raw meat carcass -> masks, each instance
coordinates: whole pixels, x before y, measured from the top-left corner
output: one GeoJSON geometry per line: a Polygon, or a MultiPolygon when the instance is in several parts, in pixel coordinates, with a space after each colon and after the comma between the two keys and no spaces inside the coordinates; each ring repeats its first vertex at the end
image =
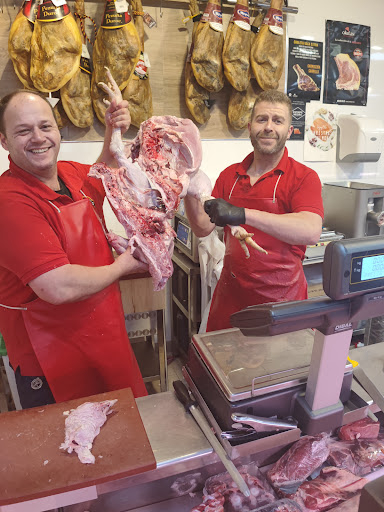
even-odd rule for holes
{"type": "Polygon", "coordinates": [[[358,512],[360,500],[360,493],[352,498],[345,501],[336,506],[331,509],[331,512],[358,512]]]}
{"type": "Polygon", "coordinates": [[[360,86],[360,72],[356,62],[352,60],[348,54],[340,53],[334,57],[339,73],[339,77],[336,81],[336,88],[340,90],[358,90],[360,86]]]}
{"type": "Polygon", "coordinates": [[[140,39],[136,28],[128,13],[120,13],[121,16],[126,15],[124,21],[125,24],[112,28],[105,25],[107,15],[110,19],[118,15],[116,12],[108,12],[116,4],[107,0],[103,21],[98,31],[95,42],[92,56],[93,62],[93,69],[91,85],[91,93],[94,110],[99,120],[104,124],[105,122],[105,104],[103,100],[105,96],[104,91],[98,87],[99,82],[107,82],[108,78],[106,72],[106,67],[109,68],[115,81],[122,91],[127,85],[133,73],[140,56],[140,39]]]}
{"type": "Polygon", "coordinates": [[[313,79],[305,73],[305,72],[298,64],[294,64],[293,68],[297,75],[298,90],[299,89],[305,91],[318,91],[319,89],[317,85],[313,79]]]}
{"type": "Polygon", "coordinates": [[[232,17],[228,26],[225,38],[223,50],[223,63],[225,76],[234,89],[238,91],[245,91],[249,85],[250,77],[250,57],[251,35],[249,16],[248,0],[237,0],[232,17]]]}
{"type": "Polygon", "coordinates": [[[336,505],[351,498],[360,492],[363,487],[367,483],[366,479],[357,477],[347,470],[330,466],[322,469],[319,476],[311,481],[304,482],[292,497],[293,500],[298,502],[306,512],[314,511],[319,512],[327,510],[336,505]]]}
{"type": "Polygon", "coordinates": [[[327,460],[329,453],[329,436],[324,433],[314,436],[304,436],[291,446],[287,452],[283,455],[267,473],[268,478],[274,488],[279,490],[281,493],[289,495],[296,491],[300,484],[327,460]]]}
{"type": "Polygon", "coordinates": [[[31,45],[31,40],[34,26],[33,24],[24,13],[24,8],[32,2],[27,2],[25,6],[19,11],[10,29],[8,41],[8,51],[16,74],[26,89],[35,89],[32,81],[30,75],[31,45]]]}
{"type": "Polygon", "coordinates": [[[228,120],[231,126],[236,130],[241,130],[247,127],[251,120],[251,116],[255,100],[257,96],[261,91],[261,89],[255,79],[251,79],[247,88],[245,91],[240,92],[232,88],[228,106],[228,120]]]}
{"type": "Polygon", "coordinates": [[[44,3],[40,5],[38,17],[36,18],[31,40],[31,62],[30,75],[35,88],[40,91],[45,92],[51,92],[59,90],[78,71],[82,49],[82,45],[80,32],[75,20],[66,4],[62,8],[68,8],[68,13],[62,19],[51,21],[44,19],[39,19],[39,16],[44,14],[44,3]]]}
{"type": "Polygon", "coordinates": [[[69,453],[76,452],[81,462],[89,464],[95,462],[95,456],[90,452],[94,440],[99,433],[101,428],[107,420],[107,415],[114,411],[109,410],[117,401],[117,400],[108,400],[101,402],[86,402],[70,412],[65,421],[65,440],[59,448],[65,450],[69,453]]]}
{"type": "Polygon", "coordinates": [[[129,109],[131,117],[131,121],[134,126],[139,127],[141,123],[151,117],[153,113],[152,96],[152,92],[150,84],[148,67],[145,62],[144,47],[144,36],[145,38],[143,15],[143,8],[141,0],[130,0],[134,15],[134,22],[139,36],[141,53],[137,64],[129,82],[123,91],[123,99],[127,100],[129,104],[129,109]]]}
{"type": "MultiPolygon", "coordinates": [[[[79,67],[75,74],[60,90],[60,95],[63,107],[69,119],[76,127],[83,128],[91,127],[94,118],[90,90],[91,77],[90,73],[79,67]]],[[[85,16],[84,0],[75,0],[75,12],[81,16],[85,16]]],[[[77,24],[80,30],[80,20],[78,17],[77,24]]],[[[84,37],[83,41],[86,45],[86,40],[84,37]]]]}
{"type": "Polygon", "coordinates": [[[339,429],[338,433],[338,437],[342,440],[367,439],[373,439],[378,437],[379,432],[380,428],[380,424],[378,421],[374,421],[368,417],[362,419],[349,424],[343,426],[339,429]]]}
{"type": "Polygon", "coordinates": [[[257,36],[252,43],[250,56],[252,71],[260,86],[263,90],[272,89],[276,89],[284,68],[284,47],[282,23],[282,10],[283,0],[271,0],[270,7],[257,36]]]}
{"type": "Polygon", "coordinates": [[[222,61],[222,53],[224,41],[224,37],[222,23],[222,15],[220,3],[214,0],[208,0],[206,8],[201,19],[198,23],[194,37],[194,42],[191,60],[192,67],[195,78],[200,85],[211,92],[218,92],[224,87],[224,75],[222,61]]]}
{"type": "MultiPolygon", "coordinates": [[[[209,97],[209,91],[200,85],[196,79],[193,72],[191,62],[191,57],[194,45],[195,37],[198,25],[196,21],[193,25],[191,46],[188,52],[185,67],[185,98],[186,104],[195,121],[202,125],[210,119],[210,112],[208,107],[209,97]]],[[[199,9],[197,0],[190,0],[190,4],[189,4],[191,15],[195,17],[199,14],[199,9]]]]}
{"type": "Polygon", "coordinates": [[[332,465],[346,469],[359,476],[365,476],[377,468],[384,465],[384,441],[377,439],[356,439],[353,441],[335,441],[330,444],[330,453],[327,460],[332,465]]]}

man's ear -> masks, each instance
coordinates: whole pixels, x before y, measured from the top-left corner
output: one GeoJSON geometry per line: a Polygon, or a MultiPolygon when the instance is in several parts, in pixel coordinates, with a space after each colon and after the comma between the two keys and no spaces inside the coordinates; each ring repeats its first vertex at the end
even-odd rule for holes
{"type": "Polygon", "coordinates": [[[6,138],[4,134],[0,132],[0,141],[1,145],[4,149],[8,151],[8,147],[6,138]]]}
{"type": "Polygon", "coordinates": [[[287,141],[290,137],[292,133],[294,128],[293,125],[291,125],[288,132],[287,139],[287,141]]]}

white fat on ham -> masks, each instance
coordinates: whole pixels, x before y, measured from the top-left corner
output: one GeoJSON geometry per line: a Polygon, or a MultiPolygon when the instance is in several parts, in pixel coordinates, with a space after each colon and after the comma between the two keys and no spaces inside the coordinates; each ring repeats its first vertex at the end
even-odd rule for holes
{"type": "Polygon", "coordinates": [[[100,402],[87,402],[72,410],[71,411],[65,421],[65,441],[60,445],[60,449],[66,450],[69,453],[76,452],[81,462],[88,464],[95,463],[95,458],[91,451],[92,445],[94,440],[99,433],[101,428],[107,420],[107,415],[114,411],[109,410],[117,401],[117,399],[113,400],[108,400],[100,402]]]}

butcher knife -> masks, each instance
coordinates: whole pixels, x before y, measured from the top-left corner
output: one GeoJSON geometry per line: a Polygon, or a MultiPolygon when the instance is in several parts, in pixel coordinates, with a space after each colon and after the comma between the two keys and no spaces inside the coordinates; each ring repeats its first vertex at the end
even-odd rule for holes
{"type": "Polygon", "coordinates": [[[177,397],[184,406],[186,410],[190,412],[201,429],[214,450],[224,465],[230,475],[240,490],[246,497],[250,497],[250,491],[242,476],[212,431],[208,422],[203,414],[198,407],[196,401],[192,399],[185,384],[181,380],[173,382],[174,389],[177,397]]]}
{"type": "MultiPolygon", "coordinates": [[[[367,375],[359,363],[355,361],[348,357],[348,361],[352,364],[353,368],[353,376],[363,388],[371,397],[378,407],[384,412],[384,397],[376,386],[372,381],[367,375]]],[[[377,417],[369,410],[368,414],[374,421],[378,421],[377,417]]]]}

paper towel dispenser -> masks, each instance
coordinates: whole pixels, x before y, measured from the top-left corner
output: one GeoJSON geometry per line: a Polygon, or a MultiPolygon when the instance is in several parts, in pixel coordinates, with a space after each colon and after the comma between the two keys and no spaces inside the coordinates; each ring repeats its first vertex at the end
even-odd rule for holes
{"type": "Polygon", "coordinates": [[[337,155],[338,161],[343,162],[374,162],[378,161],[381,155],[382,142],[384,134],[384,126],[381,120],[369,118],[365,116],[338,114],[338,132],[337,155]]]}

